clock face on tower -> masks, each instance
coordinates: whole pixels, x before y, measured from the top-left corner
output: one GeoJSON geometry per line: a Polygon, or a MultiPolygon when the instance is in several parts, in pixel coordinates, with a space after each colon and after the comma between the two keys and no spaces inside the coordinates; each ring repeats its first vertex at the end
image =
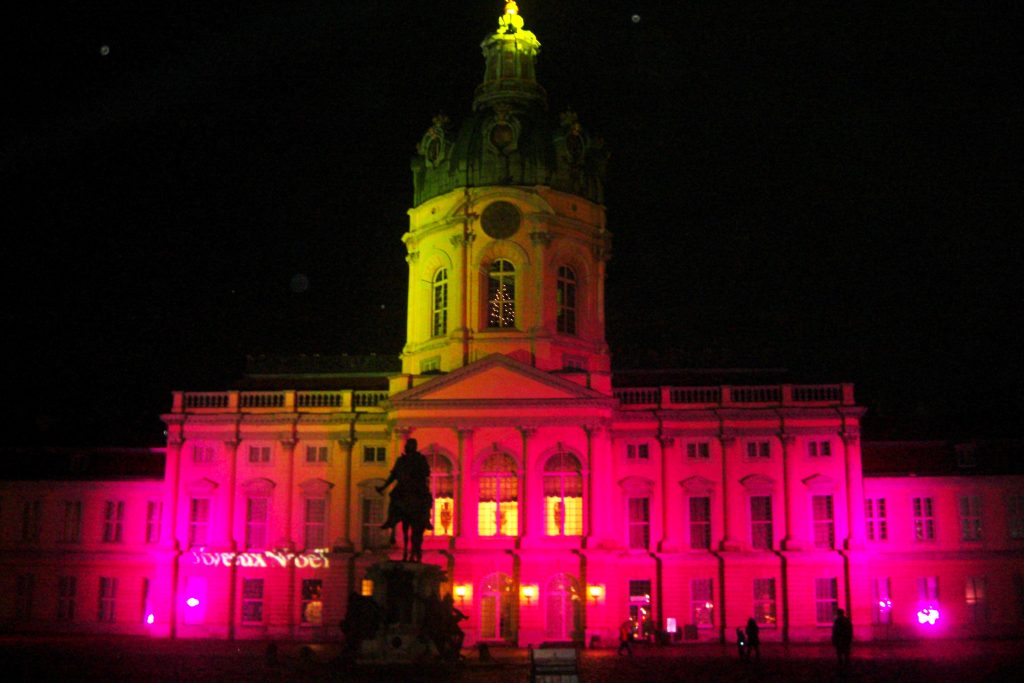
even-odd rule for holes
{"type": "Polygon", "coordinates": [[[522,217],[520,211],[514,204],[504,201],[494,201],[483,210],[481,217],[481,222],[484,232],[489,236],[495,239],[506,239],[513,236],[519,229],[522,217]]]}

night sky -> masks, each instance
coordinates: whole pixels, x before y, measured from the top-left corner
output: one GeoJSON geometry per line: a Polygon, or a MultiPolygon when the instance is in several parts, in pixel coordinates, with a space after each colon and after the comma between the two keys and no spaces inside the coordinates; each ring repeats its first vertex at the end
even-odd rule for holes
{"type": "MultiPolygon", "coordinates": [[[[1024,83],[1018,13],[975,2],[887,3],[868,12],[862,3],[682,1],[603,2],[522,0],[521,13],[542,44],[537,78],[548,91],[552,118],[569,105],[611,151],[606,200],[614,250],[607,282],[608,335],[616,367],[789,368],[801,381],[857,383],[859,400],[869,408],[868,435],[963,437],[1022,433],[1022,236],[1021,138],[1024,83]]],[[[398,354],[404,341],[407,272],[402,243],[412,191],[409,160],[435,112],[462,121],[484,69],[478,43],[496,27],[501,1],[384,2],[253,2],[69,4],[12,22],[1,167],[7,198],[3,256],[4,442],[58,445],[159,445],[171,390],[221,389],[242,373],[247,353],[398,354]]]]}

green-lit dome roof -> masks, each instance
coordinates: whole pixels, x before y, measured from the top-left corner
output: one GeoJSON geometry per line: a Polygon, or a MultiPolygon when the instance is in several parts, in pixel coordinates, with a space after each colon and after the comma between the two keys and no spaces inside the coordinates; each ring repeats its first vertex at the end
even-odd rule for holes
{"type": "Polygon", "coordinates": [[[523,21],[514,2],[507,2],[497,30],[481,43],[486,65],[484,80],[476,90],[472,113],[453,134],[446,116],[437,116],[417,147],[417,153],[412,162],[415,206],[458,187],[498,185],[532,186],[543,185],[581,196],[598,203],[603,203],[603,182],[606,157],[602,141],[588,137],[573,111],[563,112],[555,123],[547,110],[546,93],[536,81],[534,67],[540,44],[533,33],[523,28],[523,21]]]}

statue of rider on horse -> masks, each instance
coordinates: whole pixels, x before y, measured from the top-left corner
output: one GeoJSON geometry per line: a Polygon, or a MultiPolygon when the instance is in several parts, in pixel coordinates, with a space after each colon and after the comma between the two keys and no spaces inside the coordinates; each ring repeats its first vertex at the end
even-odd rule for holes
{"type": "Polygon", "coordinates": [[[430,467],[426,457],[417,451],[417,440],[410,438],[406,442],[403,454],[397,459],[386,481],[375,489],[381,494],[393,483],[397,484],[391,493],[387,519],[380,527],[392,530],[392,542],[394,542],[394,530],[397,523],[402,523],[404,544],[403,549],[403,561],[418,562],[422,560],[422,542],[424,530],[434,528],[430,522],[430,515],[433,499],[429,489],[430,467]],[[410,533],[412,545],[410,552],[410,533]]]}

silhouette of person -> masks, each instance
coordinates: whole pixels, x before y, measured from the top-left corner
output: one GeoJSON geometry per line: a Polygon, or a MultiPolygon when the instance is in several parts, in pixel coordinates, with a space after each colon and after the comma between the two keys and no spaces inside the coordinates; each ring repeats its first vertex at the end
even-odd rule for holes
{"type": "Polygon", "coordinates": [[[429,489],[430,467],[428,461],[417,449],[417,440],[409,438],[406,442],[403,453],[396,461],[386,481],[375,489],[380,493],[393,483],[397,483],[391,493],[387,518],[380,528],[392,530],[392,542],[394,542],[394,527],[404,518],[408,520],[424,520],[424,529],[434,529],[429,520],[429,513],[432,497],[429,489]]]}
{"type": "Polygon", "coordinates": [[[759,637],[759,626],[754,618],[750,617],[746,625],[747,647],[747,653],[748,659],[752,653],[758,662],[760,660],[759,637]]]}
{"type": "Polygon", "coordinates": [[[741,660],[746,660],[749,656],[749,651],[747,641],[747,636],[743,628],[737,626],[736,631],[738,654],[741,660]]]}
{"type": "Polygon", "coordinates": [[[632,619],[627,619],[620,625],[619,634],[619,646],[617,652],[618,655],[622,655],[624,649],[630,657],[633,655],[631,646],[631,642],[633,635],[633,623],[632,619]]]}
{"type": "Polygon", "coordinates": [[[832,643],[836,650],[838,664],[842,670],[848,665],[850,652],[853,638],[853,630],[851,621],[845,614],[844,610],[839,609],[833,624],[832,633],[832,643]]]}

